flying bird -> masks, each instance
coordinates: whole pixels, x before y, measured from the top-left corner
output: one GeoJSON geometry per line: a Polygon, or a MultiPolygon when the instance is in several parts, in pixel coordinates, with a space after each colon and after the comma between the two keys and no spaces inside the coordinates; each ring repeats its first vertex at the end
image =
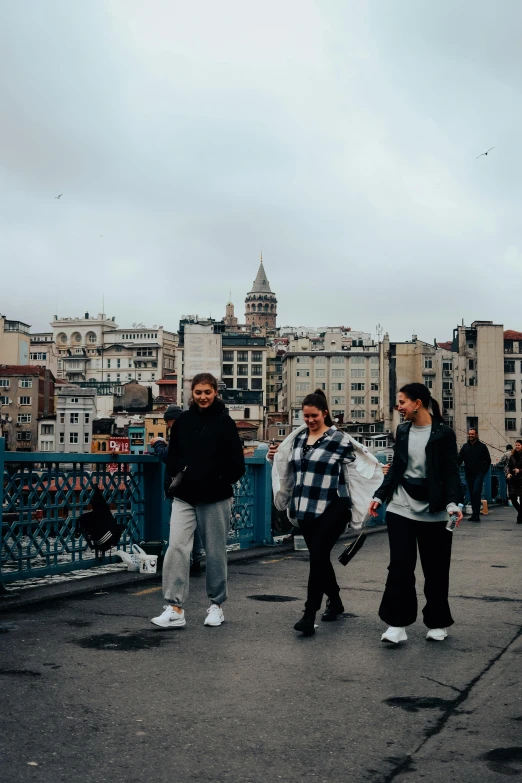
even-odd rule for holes
{"type": "Polygon", "coordinates": [[[483,156],[487,156],[490,151],[496,147],[491,147],[485,152],[478,156],[477,156],[476,160],[477,159],[483,156]]]}
{"type": "Polygon", "coordinates": [[[62,193],[57,196],[53,198],[57,199],[60,199],[63,194],[62,193]]]}

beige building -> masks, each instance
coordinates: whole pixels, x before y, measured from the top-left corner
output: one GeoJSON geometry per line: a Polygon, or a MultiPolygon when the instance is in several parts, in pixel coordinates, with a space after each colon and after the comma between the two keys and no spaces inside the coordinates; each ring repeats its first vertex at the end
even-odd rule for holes
{"type": "Polygon", "coordinates": [[[50,370],[55,377],[58,378],[58,353],[52,332],[30,333],[30,364],[43,366],[50,370]]]}
{"type": "Polygon", "coordinates": [[[290,423],[296,425],[302,422],[301,406],[306,395],[319,388],[325,391],[333,418],[338,419],[340,423],[369,424],[378,420],[379,410],[379,345],[375,344],[338,350],[310,351],[303,352],[289,351],[283,357],[283,378],[282,387],[279,397],[279,410],[288,413],[290,423]]]}
{"type": "Polygon", "coordinates": [[[55,379],[51,372],[43,367],[35,366],[0,365],[0,437],[5,437],[7,450],[14,451],[34,452],[38,450],[38,420],[54,413],[55,393],[55,379]]]}
{"type": "Polygon", "coordinates": [[[10,320],[0,314],[0,364],[21,366],[20,365],[29,365],[30,343],[30,326],[22,322],[10,320]]]}

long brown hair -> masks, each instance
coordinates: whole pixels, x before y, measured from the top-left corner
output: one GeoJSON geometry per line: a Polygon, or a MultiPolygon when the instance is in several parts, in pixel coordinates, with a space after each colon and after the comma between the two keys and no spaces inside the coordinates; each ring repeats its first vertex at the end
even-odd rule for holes
{"type": "Polygon", "coordinates": [[[444,423],[444,421],[439,404],[431,395],[431,393],[427,386],[418,382],[413,382],[403,386],[399,391],[407,396],[410,400],[415,401],[419,399],[424,407],[428,409],[431,404],[433,416],[435,420],[444,423]]]}
{"type": "MultiPolygon", "coordinates": [[[[192,393],[196,385],[201,384],[207,384],[211,386],[217,393],[218,387],[217,379],[210,373],[206,372],[202,372],[195,375],[191,382],[191,391],[192,393]]],[[[189,400],[189,407],[195,404],[193,396],[189,400]]],[[[218,396],[214,399],[222,402],[218,396]]]]}

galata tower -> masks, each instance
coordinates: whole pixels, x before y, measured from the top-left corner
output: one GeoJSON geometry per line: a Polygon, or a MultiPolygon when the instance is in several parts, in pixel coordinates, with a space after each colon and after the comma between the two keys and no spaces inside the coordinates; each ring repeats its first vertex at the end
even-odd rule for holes
{"type": "Polygon", "coordinates": [[[252,326],[265,327],[269,329],[276,329],[277,307],[277,299],[275,294],[271,290],[263,264],[262,253],[259,269],[251,290],[247,295],[245,301],[245,317],[247,325],[252,326]]]}

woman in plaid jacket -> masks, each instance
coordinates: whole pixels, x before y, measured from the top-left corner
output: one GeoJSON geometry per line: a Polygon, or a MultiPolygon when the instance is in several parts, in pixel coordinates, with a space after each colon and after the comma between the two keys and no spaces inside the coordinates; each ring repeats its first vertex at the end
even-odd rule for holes
{"type": "MultiPolygon", "coordinates": [[[[285,484],[284,489],[276,492],[286,496],[288,504],[288,514],[292,521],[297,522],[306,542],[310,556],[310,568],[307,595],[303,617],[293,627],[307,636],[315,634],[315,616],[321,607],[323,595],[327,596],[326,610],[321,617],[322,621],[334,621],[344,610],[334,570],[330,558],[331,550],[350,521],[352,514],[352,505],[345,467],[356,459],[353,440],[334,426],[328,410],[327,400],[322,390],[317,390],[305,398],[302,404],[305,427],[282,444],[291,443],[282,475],[277,470],[277,461],[274,467],[275,478],[285,484]]],[[[367,473],[366,478],[371,478],[377,473],[377,483],[383,477],[378,461],[366,452],[359,468],[363,474],[367,473]]],[[[278,446],[271,445],[268,456],[270,460],[274,459],[278,446]]]]}

